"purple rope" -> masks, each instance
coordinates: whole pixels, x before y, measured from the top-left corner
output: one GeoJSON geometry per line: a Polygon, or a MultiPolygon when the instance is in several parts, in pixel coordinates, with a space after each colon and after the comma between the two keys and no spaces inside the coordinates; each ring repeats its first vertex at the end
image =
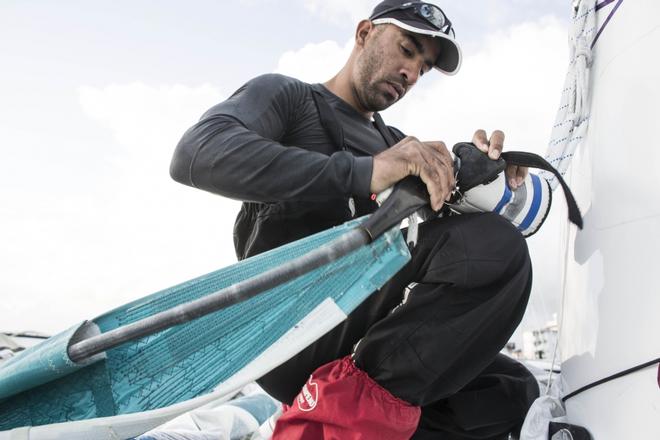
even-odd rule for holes
{"type": "MultiPolygon", "coordinates": [[[[624,0],[618,0],[617,3],[612,10],[599,30],[591,45],[592,50],[600,36],[605,29],[623,1],[624,0]]],[[[605,0],[601,3],[596,5],[596,11],[611,3],[616,0],[605,0]]]]}

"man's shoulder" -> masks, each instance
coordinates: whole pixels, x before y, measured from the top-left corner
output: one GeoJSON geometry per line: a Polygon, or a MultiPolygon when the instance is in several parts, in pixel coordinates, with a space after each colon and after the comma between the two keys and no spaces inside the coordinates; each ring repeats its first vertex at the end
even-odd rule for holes
{"type": "Polygon", "coordinates": [[[246,83],[252,87],[267,89],[271,91],[279,91],[284,90],[294,92],[305,92],[311,89],[311,85],[298,79],[278,73],[266,73],[258,76],[246,83]]]}

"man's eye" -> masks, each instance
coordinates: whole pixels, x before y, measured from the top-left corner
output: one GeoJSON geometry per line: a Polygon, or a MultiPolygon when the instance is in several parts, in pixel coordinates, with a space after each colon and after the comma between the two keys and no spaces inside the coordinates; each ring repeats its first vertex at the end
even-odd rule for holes
{"type": "Polygon", "coordinates": [[[403,52],[406,56],[412,56],[413,54],[412,50],[402,45],[401,48],[403,52]]]}

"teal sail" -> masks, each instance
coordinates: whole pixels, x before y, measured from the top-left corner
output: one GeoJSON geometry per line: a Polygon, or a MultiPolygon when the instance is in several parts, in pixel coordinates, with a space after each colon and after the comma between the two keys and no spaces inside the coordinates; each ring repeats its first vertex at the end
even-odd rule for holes
{"type": "MultiPolygon", "coordinates": [[[[14,358],[0,367],[0,431],[25,426],[34,426],[134,413],[162,408],[206,394],[231,377],[262,353],[326,299],[330,298],[347,314],[394,275],[411,257],[397,226],[373,242],[331,263],[245,301],[196,320],[114,348],[82,365],[71,362],[65,351],[78,337],[80,325],[62,333],[14,358]]],[[[217,291],[287,262],[340,236],[358,224],[357,220],[298,241],[122,306],[93,320],[100,332],[106,332],[217,291]]]]}

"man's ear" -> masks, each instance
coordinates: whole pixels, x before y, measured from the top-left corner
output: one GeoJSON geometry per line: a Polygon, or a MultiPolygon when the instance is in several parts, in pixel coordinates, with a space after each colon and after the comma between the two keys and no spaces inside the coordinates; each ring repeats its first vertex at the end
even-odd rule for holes
{"type": "Polygon", "coordinates": [[[369,20],[366,19],[359,22],[356,31],[355,42],[356,40],[356,45],[360,46],[364,46],[364,45],[369,34],[373,31],[374,27],[373,23],[369,20]]]}

